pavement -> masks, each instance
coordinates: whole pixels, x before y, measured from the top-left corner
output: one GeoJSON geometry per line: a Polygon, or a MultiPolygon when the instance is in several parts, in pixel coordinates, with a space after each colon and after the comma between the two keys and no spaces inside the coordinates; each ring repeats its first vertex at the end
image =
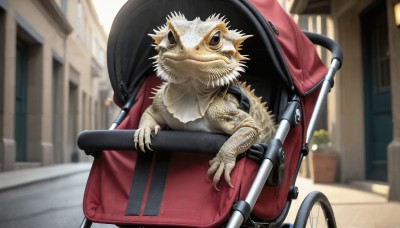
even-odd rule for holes
{"type": "MultiPolygon", "coordinates": [[[[365,188],[362,190],[358,187],[353,187],[361,185],[349,185],[336,183],[334,184],[315,184],[310,179],[298,177],[297,182],[300,192],[298,199],[293,201],[289,214],[286,221],[291,222],[295,221],[296,214],[301,203],[308,193],[312,191],[321,191],[327,196],[332,205],[336,219],[337,227],[361,228],[400,228],[400,202],[395,202],[387,201],[387,197],[383,193],[378,194],[365,188]]],[[[89,171],[92,163],[70,163],[68,164],[54,165],[50,166],[5,172],[0,172],[0,191],[9,190],[21,186],[75,174],[89,171]]]]}
{"type": "MultiPolygon", "coordinates": [[[[332,206],[336,220],[337,227],[356,228],[400,228],[400,202],[392,201],[387,201],[387,196],[381,193],[383,191],[374,192],[376,191],[370,191],[368,187],[364,187],[361,189],[359,184],[352,185],[335,183],[336,184],[315,184],[309,179],[299,177],[297,180],[297,185],[300,191],[299,198],[293,201],[291,208],[291,213],[289,213],[287,220],[294,221],[295,213],[298,209],[302,201],[310,191],[320,191],[326,195],[332,206]]],[[[370,186],[374,184],[372,184],[365,185],[370,186]]]]}
{"type": "Polygon", "coordinates": [[[63,164],[47,166],[34,168],[15,170],[14,171],[0,172],[0,191],[6,190],[30,184],[62,177],[75,174],[89,171],[91,167],[92,163],[67,163],[63,164]]]}

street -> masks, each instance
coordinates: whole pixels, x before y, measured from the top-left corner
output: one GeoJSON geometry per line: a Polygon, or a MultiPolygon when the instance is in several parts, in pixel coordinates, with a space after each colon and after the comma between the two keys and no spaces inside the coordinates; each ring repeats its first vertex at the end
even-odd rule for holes
{"type": "MultiPolygon", "coordinates": [[[[0,228],[17,228],[24,227],[28,228],[45,227],[78,227],[83,219],[82,204],[82,200],[88,174],[88,172],[78,174],[57,179],[20,187],[6,191],[0,193],[0,228]]],[[[95,224],[91,227],[114,227],[116,226],[95,224]]]]}

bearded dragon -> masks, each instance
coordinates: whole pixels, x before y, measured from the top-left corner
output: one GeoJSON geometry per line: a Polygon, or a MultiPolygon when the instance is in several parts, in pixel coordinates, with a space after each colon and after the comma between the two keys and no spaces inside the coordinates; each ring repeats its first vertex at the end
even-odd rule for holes
{"type": "Polygon", "coordinates": [[[217,185],[223,173],[226,182],[230,187],[234,187],[231,182],[230,174],[235,165],[236,157],[250,148],[252,144],[262,142],[266,143],[273,135],[275,131],[275,124],[272,116],[263,102],[244,83],[240,83],[237,79],[244,70],[244,61],[249,60],[248,57],[239,53],[242,43],[251,36],[235,30],[229,30],[228,23],[225,18],[215,14],[202,21],[199,17],[189,22],[183,14],[174,12],[166,18],[166,24],[154,30],[155,34],[149,34],[154,41],[154,46],[158,54],[153,57],[156,74],[166,82],[154,92],[153,102],[144,112],[134,136],[134,143],[144,151],[150,148],[152,135],[157,133],[161,128],[167,126],[172,129],[177,130],[200,131],[224,133],[230,135],[229,139],[225,142],[216,155],[210,162],[210,167],[207,174],[213,177],[214,187],[218,190],[217,185]],[[250,113],[243,111],[239,108],[239,103],[235,96],[227,92],[230,84],[237,84],[248,98],[250,102],[250,113]]]}

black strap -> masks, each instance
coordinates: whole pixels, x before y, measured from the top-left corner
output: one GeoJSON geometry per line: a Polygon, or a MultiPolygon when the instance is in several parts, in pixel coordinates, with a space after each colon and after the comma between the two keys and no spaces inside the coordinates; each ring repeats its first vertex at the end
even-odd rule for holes
{"type": "Polygon", "coordinates": [[[155,161],[154,166],[152,166],[153,157],[153,153],[148,152],[144,153],[142,152],[138,152],[135,169],[131,186],[130,193],[125,215],[130,216],[139,216],[140,214],[142,205],[145,199],[146,203],[145,208],[143,214],[145,216],[154,216],[158,215],[162,200],[166,181],[168,168],[171,155],[171,153],[165,152],[155,154],[155,161]],[[146,200],[144,197],[146,191],[146,187],[148,180],[150,171],[152,167],[153,167],[153,170],[151,178],[150,188],[146,200]]]}
{"type": "Polygon", "coordinates": [[[238,99],[239,103],[239,108],[244,111],[248,113],[249,113],[250,109],[250,102],[248,98],[243,92],[238,85],[234,84],[230,85],[229,85],[228,89],[228,93],[230,93],[236,97],[238,99]]]}
{"type": "Polygon", "coordinates": [[[138,216],[140,213],[141,207],[145,193],[146,185],[148,178],[151,166],[152,160],[152,153],[147,152],[147,153],[138,152],[135,169],[132,182],[126,211],[126,215],[134,216],[138,216]]]}
{"type": "Polygon", "coordinates": [[[163,153],[157,153],[153,172],[152,177],[150,188],[147,198],[146,204],[143,215],[146,216],[154,216],[158,215],[162,200],[166,181],[169,162],[171,155],[170,153],[165,152],[163,153]]]}

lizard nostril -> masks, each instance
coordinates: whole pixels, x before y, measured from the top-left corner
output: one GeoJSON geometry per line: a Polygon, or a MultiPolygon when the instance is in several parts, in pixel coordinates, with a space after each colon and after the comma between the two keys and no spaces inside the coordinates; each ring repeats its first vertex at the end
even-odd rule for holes
{"type": "Polygon", "coordinates": [[[196,46],[196,51],[198,51],[200,49],[199,46],[196,46]]]}

